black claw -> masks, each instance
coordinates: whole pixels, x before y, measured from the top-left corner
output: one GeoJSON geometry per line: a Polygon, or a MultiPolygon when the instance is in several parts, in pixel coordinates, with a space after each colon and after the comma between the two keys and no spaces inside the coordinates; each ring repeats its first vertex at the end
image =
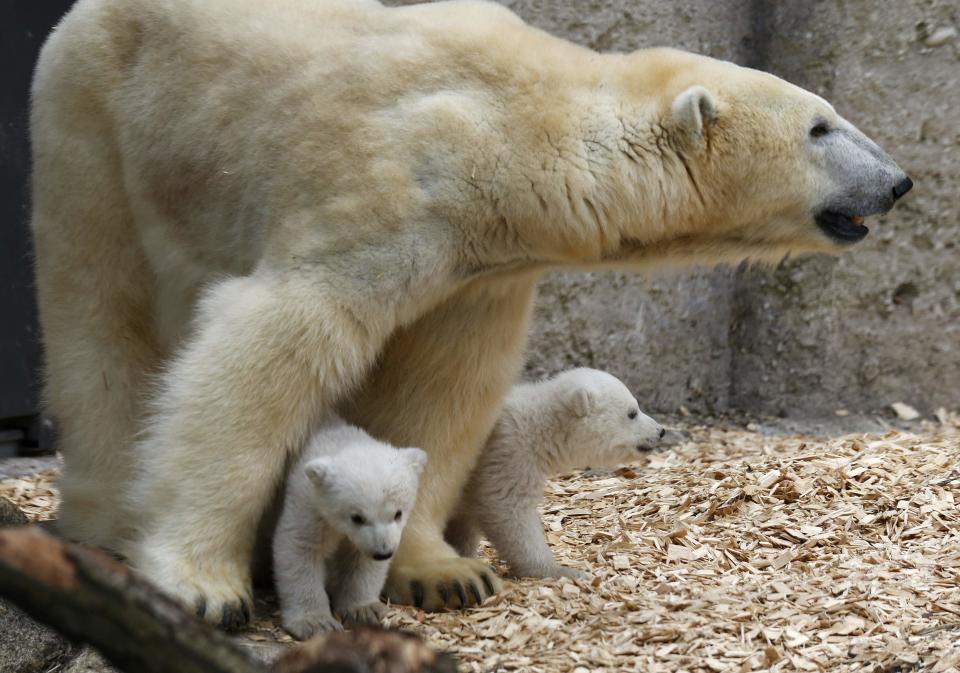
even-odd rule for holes
{"type": "Polygon", "coordinates": [[[251,618],[251,608],[248,604],[246,600],[241,600],[241,610],[242,620],[241,625],[244,625],[250,622],[251,618]]]}
{"type": "Polygon", "coordinates": [[[487,573],[482,573],[481,578],[489,596],[496,594],[493,581],[487,573]]]}
{"type": "Polygon", "coordinates": [[[225,604],[222,607],[222,615],[220,624],[221,628],[227,630],[231,630],[233,626],[233,616],[231,607],[225,604]]]}
{"type": "Polygon", "coordinates": [[[198,618],[204,618],[206,611],[207,606],[205,597],[200,596],[197,600],[195,609],[195,613],[198,618]]]}
{"type": "Polygon", "coordinates": [[[479,590],[476,585],[472,582],[468,583],[468,587],[475,600],[477,606],[482,602],[483,598],[479,590]]]}
{"type": "Polygon", "coordinates": [[[410,583],[410,587],[412,594],[414,605],[418,608],[422,608],[424,603],[424,588],[422,583],[413,579],[410,583]]]}
{"type": "Polygon", "coordinates": [[[464,588],[460,582],[455,580],[453,583],[453,587],[455,592],[460,600],[460,608],[466,607],[467,603],[466,595],[464,589],[464,588]]]}
{"type": "Polygon", "coordinates": [[[445,607],[449,602],[450,595],[448,589],[446,585],[442,582],[437,584],[437,590],[440,595],[445,607]]]}

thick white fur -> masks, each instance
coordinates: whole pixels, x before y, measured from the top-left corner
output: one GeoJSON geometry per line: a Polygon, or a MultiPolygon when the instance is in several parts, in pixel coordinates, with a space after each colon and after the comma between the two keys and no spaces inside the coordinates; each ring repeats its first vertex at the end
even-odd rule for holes
{"type": "Polygon", "coordinates": [[[273,540],[273,566],[284,628],[298,638],[305,639],[320,631],[341,630],[334,611],[353,623],[378,623],[383,610],[379,597],[386,578],[390,559],[399,544],[401,532],[414,505],[419,478],[428,457],[421,449],[398,449],[374,439],[362,430],[338,420],[314,436],[288,476],[282,509],[273,540]]]}
{"type": "Polygon", "coordinates": [[[353,422],[397,446],[423,446],[431,459],[385,590],[391,598],[432,608],[471,604],[498,587],[478,560],[460,558],[442,534],[477,455],[519,370],[536,278],[552,268],[642,268],[670,263],[778,260],[789,251],[836,250],[811,219],[835,181],[807,137],[812,118],[839,119],[822,99],[772,76],[667,48],[603,56],[527,26],[506,9],[486,2],[451,2],[387,8],[369,0],[79,0],[46,43],[37,68],[32,96],[33,218],[39,304],[47,355],[47,404],[60,425],[65,464],[61,524],[69,536],[125,552],[139,569],[189,605],[204,605],[207,620],[231,624],[250,599],[250,561],[258,521],[279,487],[288,459],[300,451],[325,411],[337,406],[353,422]],[[673,103],[694,85],[707,86],[717,114],[692,133],[688,106],[673,103]],[[476,589],[460,600],[456,587],[476,589]]]}
{"type": "Polygon", "coordinates": [[[536,577],[585,577],[581,571],[559,565],[548,547],[537,510],[548,478],[572,469],[587,467],[611,467],[629,462],[655,446],[664,431],[658,423],[640,411],[637,401],[622,382],[607,372],[578,367],[541,382],[517,385],[509,392],[500,416],[481,454],[457,514],[447,528],[447,539],[463,556],[474,557],[482,533],[486,535],[514,575],[536,577]]]}

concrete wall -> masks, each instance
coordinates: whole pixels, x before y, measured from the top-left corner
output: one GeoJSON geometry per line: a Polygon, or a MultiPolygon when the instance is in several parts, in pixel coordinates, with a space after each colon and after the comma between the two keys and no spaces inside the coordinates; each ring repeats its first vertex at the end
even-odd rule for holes
{"type": "Polygon", "coordinates": [[[845,115],[888,150],[915,179],[915,191],[861,244],[841,258],[811,257],[791,261],[776,271],[706,269],[653,278],[616,274],[562,274],[549,277],[542,284],[528,366],[529,377],[578,365],[601,367],[622,377],[651,411],[676,411],[681,404],[696,412],[736,409],[801,417],[828,414],[839,408],[868,413],[902,399],[924,410],[960,402],[960,277],[957,260],[960,121],[960,38],[949,32],[960,28],[960,10],[955,1],[909,0],[880,4],[869,0],[784,1],[766,0],[501,0],[530,23],[593,48],[617,52],[658,45],[677,46],[770,71],[824,95],[845,115]]]}
{"type": "Polygon", "coordinates": [[[823,95],[844,115],[885,148],[917,183],[912,193],[886,217],[879,220],[867,240],[839,258],[817,257],[791,261],[773,273],[750,272],[738,275],[734,302],[738,314],[730,340],[733,344],[731,405],[770,412],[785,410],[815,415],[839,409],[870,410],[901,399],[924,410],[960,404],[960,127],[960,5],[955,1],[907,0],[890,4],[869,1],[755,2],[758,66],[823,95]]]}

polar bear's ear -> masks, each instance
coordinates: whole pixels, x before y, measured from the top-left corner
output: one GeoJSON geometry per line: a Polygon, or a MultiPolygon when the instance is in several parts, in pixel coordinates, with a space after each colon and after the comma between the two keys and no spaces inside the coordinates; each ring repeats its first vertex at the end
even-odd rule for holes
{"type": "Polygon", "coordinates": [[[702,136],[705,126],[716,120],[717,116],[717,108],[713,97],[707,89],[699,85],[695,85],[690,87],[677,96],[672,105],[672,113],[678,128],[691,136],[702,136]]]}
{"type": "Polygon", "coordinates": [[[318,458],[308,462],[304,468],[305,473],[312,483],[319,487],[324,487],[329,484],[333,475],[331,462],[324,458],[318,458]]]}
{"type": "Polygon", "coordinates": [[[586,388],[578,386],[569,392],[568,397],[568,406],[575,417],[583,418],[590,414],[594,405],[594,401],[592,393],[586,388]]]}
{"type": "Polygon", "coordinates": [[[404,460],[406,460],[411,467],[417,474],[421,474],[427,462],[427,456],[426,452],[418,448],[407,448],[399,450],[404,460]]]}

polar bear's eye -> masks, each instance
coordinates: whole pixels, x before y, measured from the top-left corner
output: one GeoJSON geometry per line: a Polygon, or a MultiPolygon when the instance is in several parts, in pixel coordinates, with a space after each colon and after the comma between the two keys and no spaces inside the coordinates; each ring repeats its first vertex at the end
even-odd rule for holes
{"type": "Polygon", "coordinates": [[[634,409],[635,410],[631,410],[628,414],[629,419],[635,419],[638,415],[638,410],[634,409]]]}
{"type": "Polygon", "coordinates": [[[818,138],[826,135],[830,132],[830,128],[827,122],[823,121],[819,121],[810,129],[810,136],[814,138],[818,138]]]}
{"type": "Polygon", "coordinates": [[[395,521],[399,521],[402,517],[402,512],[401,510],[397,510],[397,511],[394,518],[395,521]]]}
{"type": "Polygon", "coordinates": [[[366,521],[365,517],[360,514],[353,514],[351,517],[351,521],[355,524],[359,526],[360,525],[365,525],[366,521]]]}

